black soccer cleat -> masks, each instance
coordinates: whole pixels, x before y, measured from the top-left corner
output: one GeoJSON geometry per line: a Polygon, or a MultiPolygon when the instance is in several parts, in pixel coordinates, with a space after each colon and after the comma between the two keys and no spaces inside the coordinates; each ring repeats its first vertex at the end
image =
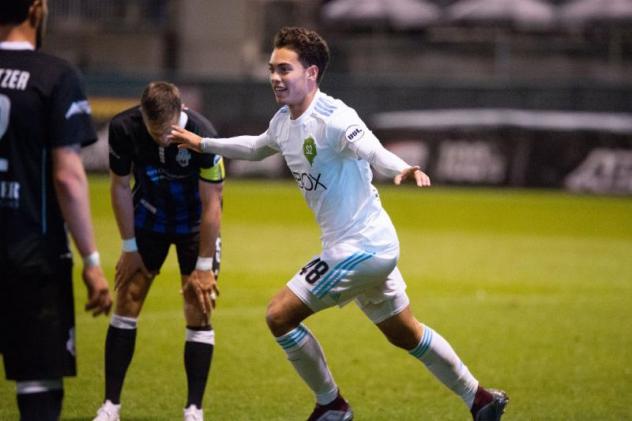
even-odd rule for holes
{"type": "MultiPolygon", "coordinates": [[[[490,398],[487,402],[480,406],[476,411],[472,411],[474,421],[499,421],[504,413],[505,408],[509,401],[509,398],[505,391],[494,389],[482,389],[482,391],[487,392],[490,398]]],[[[479,393],[477,390],[477,396],[479,393]]]]}
{"type": "Polygon", "coordinates": [[[316,404],[316,405],[312,413],[309,417],[307,421],[351,421],[353,417],[352,409],[346,400],[339,393],[335,400],[325,405],[316,404]]]}

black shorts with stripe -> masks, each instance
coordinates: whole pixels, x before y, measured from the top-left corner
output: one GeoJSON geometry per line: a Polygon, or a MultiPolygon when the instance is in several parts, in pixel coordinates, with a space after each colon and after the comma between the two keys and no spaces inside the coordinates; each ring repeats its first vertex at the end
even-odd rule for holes
{"type": "MultiPolygon", "coordinates": [[[[199,232],[183,235],[169,235],[140,229],[136,229],[135,233],[138,249],[145,266],[150,272],[158,273],[165,261],[171,245],[175,245],[180,272],[181,275],[189,276],[195,268],[198,255],[199,245],[199,232]]],[[[218,278],[220,266],[221,254],[221,239],[218,235],[213,263],[213,271],[216,278],[218,278]]]]}
{"type": "Polygon", "coordinates": [[[16,268],[3,268],[0,283],[0,350],[3,355],[6,378],[10,380],[23,381],[59,378],[76,375],[74,308],[72,277],[72,259],[68,256],[60,259],[49,267],[46,273],[23,272],[16,268]]]}

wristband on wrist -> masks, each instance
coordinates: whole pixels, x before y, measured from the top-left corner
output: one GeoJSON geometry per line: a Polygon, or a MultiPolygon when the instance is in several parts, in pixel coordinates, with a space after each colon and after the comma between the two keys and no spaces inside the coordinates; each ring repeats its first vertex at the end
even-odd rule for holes
{"type": "Polygon", "coordinates": [[[137,252],[138,250],[137,243],[135,237],[134,237],[127,239],[123,239],[122,244],[122,251],[125,252],[137,252]]]}
{"type": "Polygon", "coordinates": [[[211,257],[204,257],[198,256],[195,269],[197,270],[204,271],[212,271],[213,267],[213,258],[211,257]]]}
{"type": "Polygon", "coordinates": [[[100,256],[97,250],[88,255],[83,257],[83,261],[84,267],[87,267],[100,266],[100,256]]]}
{"type": "Polygon", "coordinates": [[[210,138],[202,138],[200,142],[200,151],[203,153],[210,153],[209,149],[210,145],[209,146],[210,140],[210,138]]]}

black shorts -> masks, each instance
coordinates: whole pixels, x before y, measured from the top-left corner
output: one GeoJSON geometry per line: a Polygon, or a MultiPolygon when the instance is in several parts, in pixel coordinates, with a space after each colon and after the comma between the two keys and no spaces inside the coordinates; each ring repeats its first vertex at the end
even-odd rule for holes
{"type": "MultiPolygon", "coordinates": [[[[180,273],[182,275],[189,276],[195,268],[198,255],[199,245],[199,233],[193,233],[186,235],[168,235],[137,229],[135,233],[138,249],[145,266],[150,272],[158,274],[168,254],[169,249],[172,244],[175,244],[180,273]]],[[[221,250],[221,240],[219,236],[216,243],[216,249],[213,264],[213,271],[217,279],[219,274],[221,250]]]]}
{"type": "Polygon", "coordinates": [[[76,375],[74,308],[72,277],[72,261],[70,257],[64,257],[55,262],[46,274],[22,273],[14,268],[1,268],[0,285],[0,350],[3,354],[6,379],[20,381],[51,379],[76,375]]]}

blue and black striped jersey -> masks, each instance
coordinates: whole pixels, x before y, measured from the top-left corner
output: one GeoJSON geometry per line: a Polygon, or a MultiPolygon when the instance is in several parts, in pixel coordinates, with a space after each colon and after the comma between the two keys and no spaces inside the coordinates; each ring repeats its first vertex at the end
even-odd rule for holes
{"type": "MultiPolygon", "coordinates": [[[[202,154],[179,147],[174,144],[164,147],[158,145],[149,134],[143,122],[140,107],[136,106],[120,113],[113,118],[109,125],[110,168],[116,175],[123,176],[133,173],[134,179],[133,191],[135,228],[162,234],[181,235],[199,232],[201,209],[199,193],[199,182],[221,183],[225,176],[223,161],[219,155],[202,154]]],[[[186,119],[185,129],[204,137],[216,137],[216,131],[210,122],[198,113],[189,109],[184,109],[180,120],[186,119]]]]}

